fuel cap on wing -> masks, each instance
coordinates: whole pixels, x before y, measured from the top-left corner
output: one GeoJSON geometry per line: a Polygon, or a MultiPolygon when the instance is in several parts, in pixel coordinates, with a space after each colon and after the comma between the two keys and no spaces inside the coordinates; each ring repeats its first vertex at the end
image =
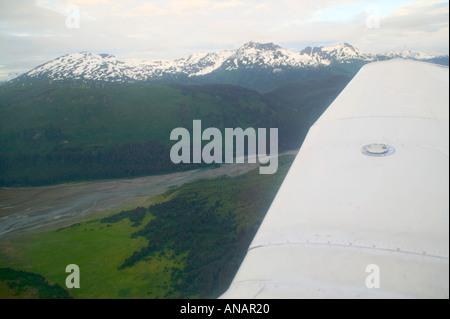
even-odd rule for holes
{"type": "Polygon", "coordinates": [[[362,153],[365,155],[375,157],[383,157],[392,155],[395,153],[395,149],[391,146],[385,144],[377,143],[373,143],[368,145],[367,145],[362,148],[362,153]]]}

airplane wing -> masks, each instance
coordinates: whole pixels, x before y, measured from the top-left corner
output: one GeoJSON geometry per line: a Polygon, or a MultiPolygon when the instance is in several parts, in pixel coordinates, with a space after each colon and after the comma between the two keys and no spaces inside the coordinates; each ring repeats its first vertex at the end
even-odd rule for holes
{"type": "Polygon", "coordinates": [[[229,299],[242,298],[449,298],[449,67],[405,60],[393,60],[365,65],[328,109],[312,127],[250,247],[244,260],[229,289],[221,298],[229,299]]]}

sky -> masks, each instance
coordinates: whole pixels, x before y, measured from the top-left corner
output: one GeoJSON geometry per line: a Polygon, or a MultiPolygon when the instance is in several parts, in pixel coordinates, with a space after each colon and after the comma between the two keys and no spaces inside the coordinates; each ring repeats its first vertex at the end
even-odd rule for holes
{"type": "Polygon", "coordinates": [[[253,41],[263,43],[272,42],[290,50],[299,51],[308,46],[327,46],[347,42],[366,52],[373,53],[395,52],[409,50],[439,55],[449,55],[449,2],[440,0],[413,1],[409,0],[308,0],[127,0],[0,0],[0,81],[12,78],[41,64],[65,54],[86,51],[112,54],[121,60],[132,59],[144,60],[181,58],[200,51],[212,52],[221,49],[237,49],[246,42],[253,41]]]}

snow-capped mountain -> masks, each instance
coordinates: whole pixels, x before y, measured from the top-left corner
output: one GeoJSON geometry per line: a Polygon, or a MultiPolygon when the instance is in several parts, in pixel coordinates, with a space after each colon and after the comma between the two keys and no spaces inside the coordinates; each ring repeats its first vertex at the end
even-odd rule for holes
{"type": "Polygon", "coordinates": [[[301,55],[310,57],[314,62],[316,64],[329,65],[334,62],[348,63],[356,61],[372,62],[378,60],[375,56],[363,52],[357,49],[351,45],[347,43],[343,43],[336,46],[328,47],[313,47],[315,48],[308,47],[301,51],[301,55]]]}
{"type": "Polygon", "coordinates": [[[127,83],[134,82],[143,82],[180,79],[190,79],[212,74],[216,71],[224,71],[256,69],[266,69],[281,72],[285,70],[298,70],[325,67],[337,64],[366,63],[374,61],[396,58],[409,58],[423,60],[429,60],[436,57],[412,52],[393,53],[382,55],[373,55],[365,53],[346,43],[330,47],[309,47],[299,52],[290,51],[272,43],[263,44],[252,42],[245,44],[237,50],[226,50],[209,53],[205,52],[197,53],[185,58],[173,60],[156,60],[140,61],[120,60],[109,54],[95,54],[84,52],[65,55],[39,66],[17,78],[16,81],[39,79],[95,81],[127,83]]]}
{"type": "Polygon", "coordinates": [[[261,44],[253,42],[245,44],[226,60],[221,67],[226,70],[233,70],[241,68],[253,68],[257,67],[268,68],[280,68],[284,67],[291,68],[300,68],[317,64],[311,57],[284,49],[277,45],[271,43],[267,44],[261,44]]]}
{"type": "Polygon", "coordinates": [[[164,76],[182,74],[189,76],[200,76],[211,72],[221,66],[226,59],[234,53],[234,51],[220,51],[212,53],[200,53],[194,54],[186,59],[169,60],[129,61],[120,61],[114,56],[106,54],[93,54],[89,52],[84,52],[65,55],[37,67],[22,76],[29,78],[48,78],[53,80],[80,79],[95,81],[118,82],[127,82],[144,81],[160,78],[164,76]]]}

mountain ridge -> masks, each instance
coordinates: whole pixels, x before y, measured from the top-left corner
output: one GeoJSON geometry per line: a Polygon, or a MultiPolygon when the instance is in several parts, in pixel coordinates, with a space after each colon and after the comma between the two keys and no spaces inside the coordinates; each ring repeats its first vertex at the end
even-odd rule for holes
{"type": "Polygon", "coordinates": [[[263,44],[251,41],[246,43],[236,50],[221,50],[213,52],[200,52],[192,54],[188,57],[172,60],[151,60],[143,61],[121,60],[107,53],[95,54],[88,52],[73,53],[64,55],[40,65],[10,81],[17,82],[41,79],[59,81],[67,80],[118,83],[155,82],[167,82],[192,81],[221,72],[229,72],[239,70],[268,70],[274,73],[288,71],[316,70],[322,68],[328,68],[334,65],[344,66],[356,63],[360,64],[396,58],[405,58],[426,61],[440,59],[448,64],[448,56],[434,56],[416,52],[406,51],[398,53],[372,54],[362,52],[350,44],[344,43],[329,47],[308,47],[297,53],[283,48],[273,43],[267,43],[263,44]]]}
{"type": "Polygon", "coordinates": [[[219,129],[242,127],[279,128],[279,152],[298,148],[316,117],[339,93],[351,78],[341,76],[315,82],[300,83],[271,94],[264,94],[239,86],[219,84],[191,85],[139,83],[94,87],[78,83],[41,81],[17,84],[11,83],[0,88],[0,187],[36,186],[54,184],[70,181],[92,180],[110,178],[126,178],[202,168],[200,164],[173,164],[170,160],[170,149],[174,143],[169,138],[173,128],[182,127],[192,130],[193,120],[201,118],[203,127],[215,127],[219,129]]]}

